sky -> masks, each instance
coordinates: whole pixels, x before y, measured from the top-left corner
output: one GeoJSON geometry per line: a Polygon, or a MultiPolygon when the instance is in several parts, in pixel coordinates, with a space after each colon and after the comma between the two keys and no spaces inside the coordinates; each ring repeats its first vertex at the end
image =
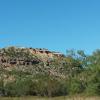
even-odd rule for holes
{"type": "Polygon", "coordinates": [[[27,47],[40,48],[46,48],[50,50],[57,51],[64,53],[66,53],[66,50],[72,49],[79,50],[83,50],[87,52],[88,53],[90,53],[96,49],[100,49],[100,0],[0,0],[0,48],[4,47],[13,46],[27,47]]]}

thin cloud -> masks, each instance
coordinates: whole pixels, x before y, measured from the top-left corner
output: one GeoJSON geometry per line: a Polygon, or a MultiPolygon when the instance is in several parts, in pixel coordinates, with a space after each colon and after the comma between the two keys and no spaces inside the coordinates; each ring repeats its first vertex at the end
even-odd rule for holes
{"type": "Polygon", "coordinates": [[[0,42],[9,42],[13,40],[10,39],[0,39],[0,42]]]}
{"type": "Polygon", "coordinates": [[[7,32],[0,32],[0,34],[7,34],[7,32]]]}

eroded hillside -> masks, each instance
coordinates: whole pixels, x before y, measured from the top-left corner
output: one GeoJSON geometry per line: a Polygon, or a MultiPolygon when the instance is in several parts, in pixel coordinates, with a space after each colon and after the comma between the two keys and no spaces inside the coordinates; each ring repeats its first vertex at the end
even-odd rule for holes
{"type": "Polygon", "coordinates": [[[51,60],[52,60],[56,57],[63,57],[64,55],[60,53],[56,52],[52,52],[46,49],[41,49],[27,48],[19,48],[13,47],[10,47],[6,48],[0,49],[0,64],[5,67],[8,67],[16,65],[32,65],[37,64],[41,62],[49,63],[50,61],[51,60]]]}
{"type": "MultiPolygon", "coordinates": [[[[60,77],[63,78],[65,77],[64,73],[61,72],[65,69],[64,68],[63,66],[65,62],[62,60],[66,57],[64,55],[58,52],[53,52],[46,49],[41,49],[27,48],[23,48],[11,47],[7,47],[9,48],[4,48],[0,49],[0,65],[4,70],[9,71],[10,71],[10,72],[14,70],[18,72],[19,71],[23,71],[21,72],[28,73],[34,75],[39,74],[37,73],[41,74],[40,73],[45,75],[46,74],[56,77],[60,77]]],[[[9,77],[5,74],[4,73],[5,77],[9,77]]],[[[9,78],[8,79],[9,81],[9,78]]]]}
{"type": "Polygon", "coordinates": [[[75,51],[77,52],[71,50],[67,52],[67,55],[65,56],[62,54],[57,52],[53,52],[46,49],[23,48],[11,47],[7,47],[9,48],[4,48],[0,49],[0,95],[3,96],[23,96],[30,95],[35,96],[39,95],[44,96],[58,96],[83,93],[91,95],[94,94],[99,95],[100,93],[100,77],[99,79],[100,73],[100,50],[95,51],[91,56],[87,56],[82,50],[75,51]]]}

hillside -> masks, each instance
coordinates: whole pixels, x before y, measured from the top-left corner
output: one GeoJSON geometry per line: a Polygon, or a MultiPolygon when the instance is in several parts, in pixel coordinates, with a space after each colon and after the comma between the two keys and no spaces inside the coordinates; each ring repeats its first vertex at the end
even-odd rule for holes
{"type": "Polygon", "coordinates": [[[58,52],[53,52],[46,49],[40,49],[36,48],[38,49],[30,48],[21,48],[11,47],[7,47],[9,48],[4,48],[0,49],[0,64],[4,66],[5,67],[9,67],[15,65],[32,65],[37,64],[41,62],[46,62],[44,63],[48,62],[49,64],[50,60],[54,60],[55,57],[60,57],[58,58],[63,57],[64,57],[64,55],[58,52]]]}
{"type": "Polygon", "coordinates": [[[50,51],[46,49],[25,48],[10,47],[6,48],[4,48],[0,49],[0,95],[3,96],[15,96],[32,95],[37,96],[35,95],[46,96],[57,96],[79,94],[92,95],[99,95],[100,93],[100,77],[99,79],[100,73],[100,50],[95,51],[92,55],[89,56],[85,54],[83,50],[73,51],[74,50],[67,51],[67,56],[63,55],[62,53],[50,51]]]}
{"type": "Polygon", "coordinates": [[[54,66],[54,68],[52,67],[50,67],[55,60],[58,59],[59,59],[59,60],[64,58],[64,55],[60,53],[56,52],[53,52],[46,49],[41,49],[27,48],[23,48],[11,47],[7,47],[9,48],[4,48],[0,49],[0,64],[3,68],[4,69],[8,71],[10,71],[14,69],[21,70],[21,71],[23,70],[27,72],[29,72],[30,70],[33,71],[31,70],[35,71],[31,73],[35,74],[33,73],[42,73],[40,72],[46,73],[44,72],[51,74],[53,74],[57,76],[58,74],[59,77],[60,72],[59,75],[58,73],[60,70],[60,66],[57,70],[54,66]]]}

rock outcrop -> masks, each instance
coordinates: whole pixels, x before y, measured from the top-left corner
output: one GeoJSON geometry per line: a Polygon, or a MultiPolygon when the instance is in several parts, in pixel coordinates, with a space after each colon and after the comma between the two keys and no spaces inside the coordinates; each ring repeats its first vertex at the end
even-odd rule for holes
{"type": "Polygon", "coordinates": [[[30,65],[39,64],[40,62],[44,62],[48,64],[49,64],[50,61],[54,59],[54,57],[63,57],[64,55],[58,52],[54,52],[50,51],[47,49],[35,48],[37,49],[33,48],[21,48],[11,47],[7,47],[9,48],[4,48],[0,49],[0,65],[4,65],[2,66],[7,67],[17,65],[30,65]]]}

